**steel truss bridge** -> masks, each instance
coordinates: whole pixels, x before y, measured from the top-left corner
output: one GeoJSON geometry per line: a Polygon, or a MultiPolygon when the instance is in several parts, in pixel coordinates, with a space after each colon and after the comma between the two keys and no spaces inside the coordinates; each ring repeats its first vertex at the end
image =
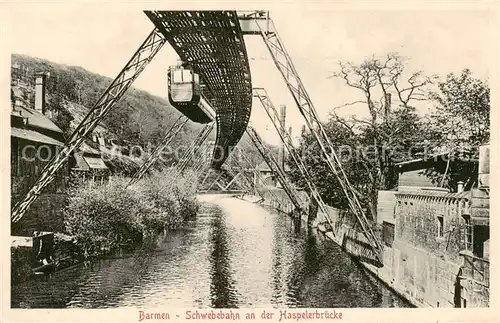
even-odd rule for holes
{"type": "MultiPolygon", "coordinates": [[[[247,177],[244,170],[252,167],[247,157],[243,155],[243,161],[232,161],[237,167],[227,167],[224,162],[231,158],[231,152],[246,131],[293,204],[299,212],[306,206],[299,198],[297,192],[278,163],[268,151],[255,130],[249,126],[253,95],[259,99],[277,130],[288,152],[307,184],[307,190],[322,212],[326,214],[326,207],[310,178],[308,171],[295,150],[289,137],[276,121],[276,110],[265,90],[252,87],[251,73],[244,39],[244,35],[253,35],[261,37],[292,96],[309,130],[313,135],[330,170],[337,178],[347,198],[351,212],[355,215],[373,251],[380,259],[382,247],[343,169],[309,96],[268,12],[262,11],[237,12],[233,11],[144,11],[155,27],[154,28],[66,142],[64,147],[47,165],[34,185],[19,202],[12,207],[11,220],[14,224],[19,221],[48,184],[53,180],[56,172],[105,117],[167,41],[183,62],[190,64],[200,74],[202,94],[201,104],[215,113],[210,118],[215,121],[205,126],[177,166],[177,174],[181,174],[187,166],[191,166],[194,176],[206,172],[205,182],[211,172],[217,174],[213,184],[220,179],[223,173],[230,174],[233,178],[242,177],[244,189],[259,192],[247,177]],[[204,142],[216,122],[216,138],[215,147],[208,146],[204,142]],[[202,157],[195,157],[202,151],[202,157]]],[[[163,150],[188,121],[187,116],[181,116],[166,133],[163,140],[130,181],[129,186],[138,181],[155,162],[163,150]]]]}

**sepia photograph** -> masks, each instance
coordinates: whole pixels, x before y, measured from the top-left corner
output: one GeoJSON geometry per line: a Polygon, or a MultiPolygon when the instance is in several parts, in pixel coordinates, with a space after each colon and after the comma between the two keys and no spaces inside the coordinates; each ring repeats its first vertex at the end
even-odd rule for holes
{"type": "Polygon", "coordinates": [[[314,321],[346,319],[354,309],[413,308],[490,308],[490,180],[490,140],[490,90],[497,66],[493,66],[492,33],[496,17],[492,10],[480,7],[475,10],[385,8],[380,10],[299,4],[252,10],[166,6],[154,8],[110,5],[92,6],[48,3],[7,7],[9,19],[10,101],[10,123],[10,188],[3,204],[10,205],[9,263],[10,309],[134,309],[129,320],[220,320],[314,321]]]}

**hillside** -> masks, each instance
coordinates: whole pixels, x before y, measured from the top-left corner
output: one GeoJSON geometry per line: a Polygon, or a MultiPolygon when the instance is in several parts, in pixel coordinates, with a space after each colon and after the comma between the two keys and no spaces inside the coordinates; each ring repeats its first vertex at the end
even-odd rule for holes
{"type": "MultiPolygon", "coordinates": [[[[21,97],[25,104],[31,106],[34,102],[34,73],[40,71],[50,72],[50,76],[47,80],[46,94],[49,116],[68,136],[81,121],[89,110],[112,81],[112,79],[92,73],[80,67],[59,64],[42,59],[13,53],[11,75],[16,95],[21,97]]],[[[117,143],[126,146],[137,145],[143,147],[155,147],[170,127],[181,114],[169,104],[168,100],[131,87],[98,127],[94,131],[109,140],[113,140],[117,143]]],[[[203,126],[189,121],[173,142],[171,147],[178,147],[190,144],[203,126]]],[[[214,133],[211,139],[215,139],[214,133]]]]}
{"type": "MultiPolygon", "coordinates": [[[[112,81],[112,79],[90,72],[78,66],[69,66],[38,58],[13,53],[11,57],[12,70],[11,68],[12,87],[15,91],[15,96],[19,98],[28,106],[34,106],[34,73],[40,71],[51,72],[47,80],[46,93],[48,116],[69,136],[112,81]]],[[[174,122],[181,114],[171,106],[166,98],[162,98],[152,95],[147,92],[131,87],[98,127],[94,130],[94,134],[98,134],[108,140],[112,140],[118,144],[125,146],[140,146],[146,151],[154,149],[174,122]]],[[[182,151],[191,144],[203,125],[189,122],[172,142],[170,148],[177,151],[182,151]]],[[[116,169],[129,174],[141,164],[140,160],[126,156],[119,158],[106,153],[107,149],[101,149],[104,159],[116,169]]],[[[248,137],[245,134],[238,146],[244,150],[249,158],[257,165],[261,163],[262,159],[248,137]]],[[[214,130],[208,140],[216,140],[214,130]]],[[[87,138],[87,143],[93,147],[92,138],[87,138]]],[[[179,159],[181,154],[176,154],[179,159]]]]}

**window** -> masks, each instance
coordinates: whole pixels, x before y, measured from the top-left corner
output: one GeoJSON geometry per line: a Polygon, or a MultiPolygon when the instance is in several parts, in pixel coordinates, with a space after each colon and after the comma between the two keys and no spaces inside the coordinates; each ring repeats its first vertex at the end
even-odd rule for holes
{"type": "Polygon", "coordinates": [[[192,74],[191,70],[187,69],[184,69],[182,72],[182,81],[185,82],[191,82],[192,80],[192,74]]]}
{"type": "Polygon", "coordinates": [[[182,70],[178,69],[174,69],[173,76],[173,81],[176,82],[182,82],[182,70]]]}
{"type": "Polygon", "coordinates": [[[395,227],[394,224],[384,221],[383,222],[383,226],[382,230],[383,236],[383,240],[384,244],[388,247],[392,247],[392,246],[394,239],[394,231],[395,227]]]}
{"type": "Polygon", "coordinates": [[[484,244],[488,239],[489,241],[489,226],[481,225],[474,225],[473,228],[473,239],[474,237],[473,246],[473,254],[478,257],[484,257],[484,244]]]}
{"type": "Polygon", "coordinates": [[[443,237],[444,231],[444,218],[443,216],[439,216],[437,217],[438,223],[438,237],[443,237]]]}

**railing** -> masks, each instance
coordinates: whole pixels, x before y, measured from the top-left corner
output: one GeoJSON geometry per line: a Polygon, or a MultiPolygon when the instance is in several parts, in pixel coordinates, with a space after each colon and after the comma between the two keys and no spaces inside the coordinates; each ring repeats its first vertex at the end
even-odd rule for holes
{"type": "Polygon", "coordinates": [[[459,214],[469,214],[470,210],[470,202],[468,192],[457,193],[453,193],[438,191],[403,191],[396,193],[397,202],[396,203],[396,211],[401,211],[402,209],[409,208],[414,209],[418,206],[423,206],[421,205],[429,206],[434,210],[441,214],[445,214],[451,212],[456,212],[459,214]]]}
{"type": "Polygon", "coordinates": [[[475,256],[467,251],[459,252],[463,259],[462,274],[463,278],[471,279],[485,286],[489,287],[490,276],[489,269],[489,260],[475,256]]]}

